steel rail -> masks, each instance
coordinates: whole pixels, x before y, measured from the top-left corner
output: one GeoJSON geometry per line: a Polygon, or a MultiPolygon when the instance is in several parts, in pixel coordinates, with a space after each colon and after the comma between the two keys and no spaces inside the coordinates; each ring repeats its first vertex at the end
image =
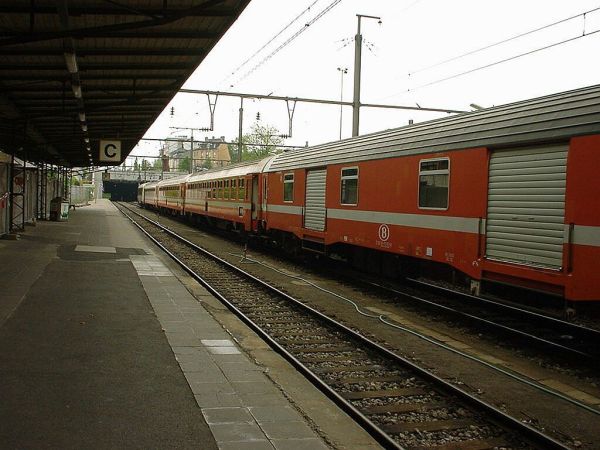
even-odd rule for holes
{"type": "MultiPolygon", "coordinates": [[[[243,276],[255,282],[264,288],[281,296],[303,310],[318,318],[327,324],[342,331],[378,354],[412,370],[447,393],[454,395],[466,403],[486,412],[497,422],[502,424],[510,430],[517,432],[528,441],[545,449],[569,449],[565,445],[549,436],[509,415],[503,411],[465,391],[375,342],[296,299],[193,243],[173,231],[135,211],[127,208],[132,212],[188,246],[243,276]]],[[[194,278],[204,286],[263,338],[273,348],[287,359],[313,383],[367,430],[376,440],[387,448],[403,448],[386,433],[327,385],[315,374],[286,350],[236,307],[208,284],[202,277],[195,272],[138,224],[128,215],[120,210],[127,217],[194,278]]]]}
{"type": "MultiPolygon", "coordinates": [[[[600,344],[600,331],[532,311],[482,297],[475,296],[411,278],[406,278],[410,283],[417,286],[434,292],[468,301],[476,307],[477,303],[491,307],[497,310],[519,316],[530,323],[535,322],[542,326],[555,330],[557,333],[575,336],[582,340],[600,344]]],[[[528,339],[535,342],[578,356],[582,357],[598,363],[599,355],[589,353],[555,341],[549,340],[521,330],[507,326],[479,316],[465,312],[459,309],[440,304],[436,302],[411,295],[395,289],[377,285],[378,287],[400,295],[406,296],[413,300],[425,303],[465,317],[528,339]]]]}

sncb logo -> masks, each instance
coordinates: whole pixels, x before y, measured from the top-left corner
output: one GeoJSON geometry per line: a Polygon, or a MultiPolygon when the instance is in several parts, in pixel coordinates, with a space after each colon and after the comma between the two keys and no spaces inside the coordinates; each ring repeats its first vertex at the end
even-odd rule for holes
{"type": "Polygon", "coordinates": [[[380,240],[384,242],[388,240],[390,236],[390,231],[388,225],[384,224],[381,224],[379,228],[378,235],[380,240]]]}

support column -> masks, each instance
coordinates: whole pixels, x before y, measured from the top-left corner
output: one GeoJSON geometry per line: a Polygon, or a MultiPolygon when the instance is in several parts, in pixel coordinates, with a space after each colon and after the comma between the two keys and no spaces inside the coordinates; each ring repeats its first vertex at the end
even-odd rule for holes
{"type": "Polygon", "coordinates": [[[25,217],[25,162],[18,163],[14,155],[12,155],[11,160],[9,180],[9,195],[10,199],[9,218],[9,232],[24,231],[25,217]]]}

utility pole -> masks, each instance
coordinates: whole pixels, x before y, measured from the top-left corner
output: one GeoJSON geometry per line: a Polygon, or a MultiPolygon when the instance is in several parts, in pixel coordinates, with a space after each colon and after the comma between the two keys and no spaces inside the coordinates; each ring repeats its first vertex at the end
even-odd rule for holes
{"type": "Polygon", "coordinates": [[[362,41],[361,28],[361,19],[364,18],[377,19],[381,25],[381,17],[357,14],[358,22],[357,33],[355,37],[355,53],[354,76],[354,93],[352,107],[353,105],[353,117],[352,136],[358,136],[359,132],[360,98],[361,68],[362,41]]]}
{"type": "Polygon", "coordinates": [[[169,127],[172,129],[183,130],[187,130],[191,132],[191,136],[190,140],[191,144],[190,153],[190,162],[189,173],[193,173],[194,169],[193,147],[194,143],[194,131],[210,131],[209,129],[205,128],[180,127],[169,127]]]}
{"type": "Polygon", "coordinates": [[[238,144],[238,162],[242,162],[242,153],[243,125],[243,97],[240,97],[239,119],[239,123],[238,144]]]}
{"type": "Polygon", "coordinates": [[[342,131],[343,109],[343,85],[344,75],[347,74],[348,70],[349,69],[345,68],[338,67],[337,70],[340,71],[341,75],[341,79],[340,98],[340,117],[339,136],[340,141],[342,137],[342,131]]]}

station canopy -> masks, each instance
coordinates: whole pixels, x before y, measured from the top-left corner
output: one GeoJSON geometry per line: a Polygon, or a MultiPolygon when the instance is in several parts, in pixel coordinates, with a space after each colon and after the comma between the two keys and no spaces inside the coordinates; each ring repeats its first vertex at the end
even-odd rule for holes
{"type": "Polygon", "coordinates": [[[99,140],[118,140],[121,144],[121,160],[127,155],[193,72],[241,13],[251,0],[1,0],[0,8],[0,150],[26,160],[72,167],[90,166],[90,153],[94,164],[99,164],[99,140]]]}

